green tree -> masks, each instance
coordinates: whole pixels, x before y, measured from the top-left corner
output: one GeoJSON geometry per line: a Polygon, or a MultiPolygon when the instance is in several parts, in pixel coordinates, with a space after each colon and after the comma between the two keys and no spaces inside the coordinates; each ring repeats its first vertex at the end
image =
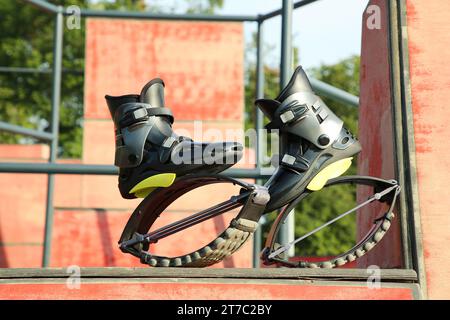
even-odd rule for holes
{"type": "Polygon", "coordinates": [[[187,13],[207,13],[211,14],[214,13],[215,8],[219,8],[223,7],[224,0],[211,0],[207,1],[203,0],[185,0],[188,4],[188,8],[187,13]]]}
{"type": "MultiPolygon", "coordinates": [[[[32,6],[16,1],[0,0],[0,27],[2,31],[0,35],[0,66],[36,68],[46,70],[52,67],[53,25],[53,15],[43,13],[32,6]]],[[[0,73],[0,120],[30,128],[47,129],[49,124],[45,119],[50,119],[51,93],[51,73],[0,73]]],[[[83,32],[79,30],[65,34],[63,67],[70,72],[64,72],[62,80],[62,94],[60,132],[60,146],[63,146],[63,155],[68,156],[80,156],[81,152],[82,82],[80,75],[69,70],[82,70],[83,66],[83,32]]],[[[0,132],[0,142],[5,143],[16,143],[25,140],[15,135],[0,132]]],[[[85,7],[87,1],[76,0],[69,3],[85,7]]],[[[64,1],[58,1],[54,4],[65,4],[64,1]]]]}
{"type": "MultiPolygon", "coordinates": [[[[54,16],[43,12],[33,6],[20,1],[0,0],[0,66],[34,68],[48,71],[52,66],[54,16]]],[[[83,83],[85,30],[83,23],[79,30],[75,29],[64,33],[63,58],[63,69],[61,95],[59,149],[59,157],[81,158],[82,146],[83,83]]],[[[19,73],[0,73],[0,120],[25,127],[47,131],[50,129],[51,93],[52,84],[51,73],[19,73]]],[[[143,0],[52,0],[52,4],[65,6],[76,5],[83,8],[118,10],[137,10],[166,11],[171,10],[165,4],[161,4],[156,0],[151,2],[143,0]]],[[[187,2],[187,12],[212,12],[223,5],[223,0],[182,0],[187,2]]],[[[0,132],[0,143],[33,143],[34,139],[21,137],[10,133],[0,132]]]]}

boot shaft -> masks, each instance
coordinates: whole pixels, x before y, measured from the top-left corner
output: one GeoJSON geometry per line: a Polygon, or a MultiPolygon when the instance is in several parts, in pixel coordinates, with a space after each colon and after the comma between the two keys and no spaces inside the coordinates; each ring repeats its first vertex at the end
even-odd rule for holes
{"type": "Polygon", "coordinates": [[[157,78],[147,83],[143,88],[140,95],[126,95],[113,97],[109,95],[105,96],[109,110],[115,126],[116,142],[115,165],[121,168],[130,168],[139,166],[142,162],[146,143],[153,145],[169,147],[175,142],[171,125],[173,122],[173,116],[169,109],[165,107],[164,98],[164,83],[161,79],[157,78]]]}
{"type": "Polygon", "coordinates": [[[216,174],[228,168],[241,160],[243,148],[238,142],[222,142],[208,143],[196,142],[189,138],[176,135],[172,128],[172,124],[174,120],[172,113],[165,105],[164,92],[164,82],[158,78],[150,81],[144,86],[139,95],[125,95],[116,97],[106,96],[107,104],[115,126],[115,165],[119,167],[119,190],[124,198],[132,198],[145,196],[155,188],[167,186],[165,182],[172,181],[176,177],[191,173],[216,174]],[[165,183],[160,183],[162,177],[170,177],[169,181],[164,178],[165,183]]]}
{"type": "Polygon", "coordinates": [[[325,149],[338,138],[343,126],[343,121],[332,112],[324,102],[314,93],[304,70],[299,66],[294,73],[290,81],[275,100],[263,99],[256,100],[256,104],[271,121],[266,127],[268,129],[276,129],[280,130],[282,153],[286,148],[286,144],[291,136],[303,139],[320,149],[325,149]]]}

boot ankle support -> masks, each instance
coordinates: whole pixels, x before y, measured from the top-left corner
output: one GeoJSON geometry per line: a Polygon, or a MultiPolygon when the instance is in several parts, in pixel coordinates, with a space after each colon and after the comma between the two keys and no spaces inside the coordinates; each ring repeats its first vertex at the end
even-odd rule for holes
{"type": "Polygon", "coordinates": [[[287,132],[303,138],[321,149],[325,149],[338,138],[340,132],[343,126],[343,121],[336,116],[326,105],[321,99],[314,94],[309,92],[300,92],[291,95],[282,102],[273,114],[272,121],[265,127],[269,130],[278,129],[282,132],[287,132]]]}
{"type": "MultiPolygon", "coordinates": [[[[114,117],[114,121],[116,125],[116,142],[115,165],[121,168],[126,168],[135,167],[141,164],[143,157],[145,143],[154,124],[154,121],[151,121],[152,117],[161,116],[167,117],[171,125],[174,120],[172,112],[167,108],[153,107],[149,104],[143,103],[125,103],[116,110],[114,117]]],[[[172,137],[167,137],[161,141],[153,141],[165,148],[171,148],[176,139],[172,137]]]]}
{"type": "MultiPolygon", "coordinates": [[[[170,119],[170,123],[174,123],[174,118],[172,113],[170,109],[163,107],[153,107],[149,104],[143,103],[126,103],[121,106],[126,112],[118,117],[120,117],[118,122],[120,127],[121,128],[129,126],[139,122],[148,120],[152,116],[166,116],[170,119]]],[[[115,113],[120,112],[120,109],[115,113]]]]}

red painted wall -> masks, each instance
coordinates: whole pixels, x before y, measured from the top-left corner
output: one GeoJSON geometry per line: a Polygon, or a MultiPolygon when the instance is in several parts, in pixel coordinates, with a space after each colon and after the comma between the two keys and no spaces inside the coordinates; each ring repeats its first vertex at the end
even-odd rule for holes
{"type": "Polygon", "coordinates": [[[100,280],[89,282],[82,282],[79,289],[69,290],[65,283],[32,283],[0,284],[0,299],[31,299],[35,300],[44,299],[91,299],[96,300],[100,299],[111,300],[119,299],[134,300],[151,300],[155,299],[166,300],[190,300],[194,299],[205,300],[315,300],[319,299],[328,300],[411,300],[415,298],[412,289],[407,287],[384,287],[377,289],[368,289],[364,284],[340,285],[313,283],[315,284],[300,284],[296,281],[287,281],[283,284],[277,283],[251,283],[233,280],[226,283],[215,280],[205,283],[180,282],[178,278],[176,283],[167,281],[153,282],[146,280],[136,283],[124,280],[119,282],[111,282],[100,280]]]}
{"type": "Polygon", "coordinates": [[[450,134],[448,101],[450,100],[450,69],[448,65],[450,58],[450,2],[443,0],[430,1],[418,0],[407,0],[407,16],[412,100],[412,107],[414,119],[414,131],[419,199],[425,266],[427,276],[428,294],[431,299],[450,299],[450,270],[444,266],[450,261],[450,216],[449,212],[450,204],[448,188],[450,176],[450,155],[449,148],[450,134]]]}
{"type": "MultiPolygon", "coordinates": [[[[407,0],[407,34],[409,42],[410,73],[415,147],[416,168],[408,168],[417,172],[420,211],[424,257],[428,295],[432,299],[448,299],[450,290],[450,271],[443,267],[450,259],[449,247],[450,243],[449,229],[450,225],[449,202],[447,195],[450,167],[450,155],[448,148],[450,138],[446,102],[450,97],[450,69],[447,64],[450,59],[448,47],[450,43],[450,2],[443,0],[432,1],[418,0],[407,0]]],[[[382,9],[382,30],[368,30],[363,26],[362,58],[361,65],[361,90],[360,139],[363,145],[363,151],[359,161],[361,174],[377,175],[387,178],[393,177],[392,138],[391,114],[389,110],[391,101],[388,49],[386,1],[371,0],[369,4],[378,4],[382,9]]],[[[398,225],[394,225],[380,246],[375,247],[374,253],[358,263],[364,265],[381,262],[386,266],[394,266],[401,265],[401,256],[395,253],[401,251],[398,225]]],[[[360,218],[359,225],[364,226],[369,223],[368,219],[360,218]]]]}
{"type": "MultiPolygon", "coordinates": [[[[379,177],[386,179],[395,179],[394,140],[392,123],[391,80],[391,74],[389,56],[389,39],[388,0],[371,0],[368,5],[376,5],[380,8],[381,18],[380,29],[367,29],[367,20],[371,15],[365,11],[362,22],[362,38],[360,76],[359,139],[362,145],[362,151],[358,157],[358,174],[379,177]]],[[[391,228],[380,243],[368,254],[357,261],[358,267],[366,267],[374,264],[384,268],[402,267],[402,262],[400,228],[400,221],[398,217],[393,222],[391,228]]],[[[373,220],[385,211],[381,204],[376,206],[362,208],[358,215],[358,237],[363,237],[373,224],[373,220]]],[[[366,199],[371,191],[366,188],[359,188],[358,193],[359,202],[366,199]]]]}
{"type": "Polygon", "coordinates": [[[104,93],[115,95],[133,92],[139,93],[143,85],[152,78],[158,76],[165,80],[167,87],[167,104],[173,110],[176,120],[227,120],[238,121],[243,119],[243,40],[241,23],[138,21],[110,19],[88,19],[87,24],[86,55],[85,114],[86,119],[109,119],[109,114],[104,105],[104,93]]]}
{"type": "MultiPolygon", "coordinates": [[[[42,246],[45,211],[45,187],[47,180],[46,175],[28,174],[0,174],[0,267],[37,266],[37,261],[41,260],[42,252],[42,246]]],[[[0,160],[11,162],[21,162],[25,161],[40,162],[45,158],[49,156],[49,148],[46,146],[36,145],[32,146],[14,145],[0,145],[0,160]]]]}

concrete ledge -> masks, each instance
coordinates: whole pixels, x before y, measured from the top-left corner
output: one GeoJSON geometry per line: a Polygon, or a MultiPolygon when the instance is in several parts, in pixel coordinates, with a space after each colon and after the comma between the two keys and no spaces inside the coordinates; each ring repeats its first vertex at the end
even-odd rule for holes
{"type": "MultiPolygon", "coordinates": [[[[250,269],[244,268],[210,269],[188,268],[121,268],[112,267],[108,268],[81,268],[80,272],[81,278],[204,278],[251,279],[263,279],[320,280],[349,281],[357,281],[366,280],[371,274],[365,269],[300,269],[274,268],[250,269]]],[[[64,268],[16,268],[14,269],[0,269],[0,279],[54,278],[68,278],[71,274],[64,268]]],[[[412,282],[417,281],[417,273],[413,270],[389,269],[381,269],[381,280],[393,282],[412,282]]]]}

